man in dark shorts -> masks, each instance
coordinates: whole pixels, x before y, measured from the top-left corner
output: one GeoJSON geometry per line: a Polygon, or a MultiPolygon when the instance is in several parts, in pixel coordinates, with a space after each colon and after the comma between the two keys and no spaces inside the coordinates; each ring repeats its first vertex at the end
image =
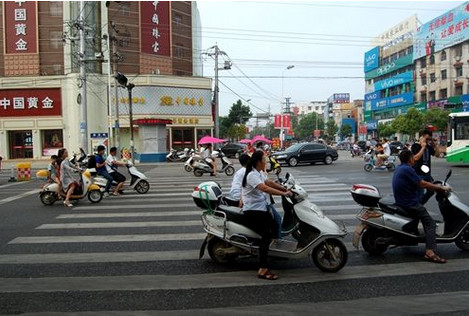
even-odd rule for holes
{"type": "Polygon", "coordinates": [[[117,148],[113,146],[110,150],[110,154],[109,155],[106,159],[106,167],[107,171],[109,174],[117,184],[117,185],[113,194],[115,196],[120,195],[119,191],[123,189],[122,188],[126,180],[125,176],[118,172],[117,170],[118,166],[125,166],[125,163],[116,160],[117,148]]]}

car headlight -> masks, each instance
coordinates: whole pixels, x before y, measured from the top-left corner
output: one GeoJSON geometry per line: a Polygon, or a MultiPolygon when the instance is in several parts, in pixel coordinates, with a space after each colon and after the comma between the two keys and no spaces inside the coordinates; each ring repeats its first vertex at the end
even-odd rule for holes
{"type": "Polygon", "coordinates": [[[287,158],[287,155],[279,155],[274,158],[278,159],[283,159],[287,158]]]}

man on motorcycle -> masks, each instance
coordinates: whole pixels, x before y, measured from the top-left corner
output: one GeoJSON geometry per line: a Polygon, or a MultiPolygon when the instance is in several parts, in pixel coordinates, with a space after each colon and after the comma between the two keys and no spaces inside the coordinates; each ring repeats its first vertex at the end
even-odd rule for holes
{"type": "Polygon", "coordinates": [[[125,163],[116,160],[117,148],[113,146],[110,150],[110,154],[109,155],[106,159],[106,169],[108,173],[113,179],[117,184],[113,194],[115,196],[117,196],[121,194],[119,193],[123,186],[126,180],[125,176],[118,172],[117,170],[118,166],[125,166],[125,163]]]}
{"type": "Polygon", "coordinates": [[[106,169],[106,162],[103,156],[105,151],[105,147],[103,145],[99,145],[97,148],[97,155],[95,155],[96,163],[97,173],[107,179],[107,183],[105,189],[105,195],[109,197],[109,191],[112,184],[113,179],[106,169]]]}
{"type": "Polygon", "coordinates": [[[380,166],[381,166],[383,162],[387,159],[388,159],[391,154],[391,151],[388,139],[384,138],[384,143],[383,141],[382,148],[383,152],[378,154],[377,157],[378,158],[377,165],[380,166]]]}
{"type": "Polygon", "coordinates": [[[425,207],[421,204],[419,194],[419,188],[425,188],[434,191],[448,191],[450,187],[440,186],[424,180],[415,172],[413,167],[415,160],[413,153],[407,150],[403,150],[399,156],[401,164],[394,173],[392,183],[394,197],[397,205],[405,209],[411,217],[416,220],[412,222],[412,227],[408,227],[413,231],[417,230],[418,220],[421,220],[424,227],[425,234],[426,248],[424,259],[434,263],[446,263],[446,260],[435,253],[436,243],[436,223],[429,214],[425,207]]]}
{"type": "Polygon", "coordinates": [[[248,162],[250,157],[246,154],[241,154],[240,158],[239,156],[239,161],[242,167],[234,175],[228,200],[228,205],[233,206],[242,207],[241,193],[242,185],[242,181],[246,170],[246,166],[248,162]]]}

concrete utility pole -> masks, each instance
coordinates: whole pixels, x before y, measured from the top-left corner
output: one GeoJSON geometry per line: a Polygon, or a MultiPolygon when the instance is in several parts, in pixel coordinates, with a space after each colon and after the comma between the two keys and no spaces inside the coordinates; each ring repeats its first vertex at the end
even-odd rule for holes
{"type": "Polygon", "coordinates": [[[117,31],[115,23],[111,22],[110,24],[114,34],[110,38],[113,44],[112,51],[113,59],[114,81],[115,93],[114,91],[115,97],[115,104],[114,135],[115,139],[114,146],[117,147],[118,158],[120,158],[120,135],[119,131],[120,127],[119,120],[119,109],[118,86],[117,78],[118,70],[118,64],[120,56],[117,50],[118,39],[117,38],[118,31],[117,31]]]}
{"type": "Polygon", "coordinates": [[[84,149],[87,152],[89,152],[88,138],[87,117],[87,97],[86,74],[86,57],[85,34],[85,21],[84,17],[85,1],[80,1],[80,11],[79,20],[77,26],[79,27],[80,49],[79,55],[80,57],[80,93],[81,97],[80,118],[80,147],[84,149]]]}
{"type": "Polygon", "coordinates": [[[214,93],[215,115],[215,137],[219,138],[219,81],[218,70],[227,70],[231,69],[231,62],[227,54],[223,50],[222,52],[216,44],[210,48],[211,52],[203,53],[209,56],[214,57],[215,63],[214,70],[215,74],[214,93]],[[218,57],[221,55],[227,56],[228,60],[225,60],[223,69],[218,67],[218,62],[219,64],[218,57]]]}

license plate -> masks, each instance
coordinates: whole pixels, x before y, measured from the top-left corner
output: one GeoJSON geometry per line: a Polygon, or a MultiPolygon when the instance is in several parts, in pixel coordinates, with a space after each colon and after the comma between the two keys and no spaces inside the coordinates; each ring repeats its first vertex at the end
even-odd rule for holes
{"type": "Polygon", "coordinates": [[[353,237],[353,243],[352,241],[353,246],[357,249],[359,248],[359,244],[361,236],[364,230],[367,226],[366,224],[362,223],[361,223],[356,226],[353,237]]]}

